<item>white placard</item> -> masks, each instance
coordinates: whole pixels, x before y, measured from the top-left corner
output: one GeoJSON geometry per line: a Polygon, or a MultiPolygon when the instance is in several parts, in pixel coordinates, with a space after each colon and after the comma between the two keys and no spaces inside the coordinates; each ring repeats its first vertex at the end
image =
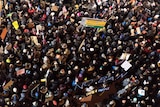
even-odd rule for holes
{"type": "Polygon", "coordinates": [[[126,53],[122,53],[122,54],[119,59],[124,60],[128,60],[131,54],[126,53]]]}
{"type": "Polygon", "coordinates": [[[126,71],[128,71],[132,66],[128,61],[124,61],[121,65],[122,68],[126,71]]]}
{"type": "Polygon", "coordinates": [[[145,90],[141,89],[138,89],[138,94],[141,96],[145,96],[145,90]]]}

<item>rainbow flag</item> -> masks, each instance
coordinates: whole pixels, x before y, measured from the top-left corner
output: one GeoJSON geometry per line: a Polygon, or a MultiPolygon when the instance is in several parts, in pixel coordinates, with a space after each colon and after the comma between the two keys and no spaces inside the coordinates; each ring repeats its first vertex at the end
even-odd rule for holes
{"type": "Polygon", "coordinates": [[[81,24],[86,27],[100,28],[103,28],[105,26],[106,22],[107,21],[103,19],[89,18],[83,17],[81,21],[81,24]]]}

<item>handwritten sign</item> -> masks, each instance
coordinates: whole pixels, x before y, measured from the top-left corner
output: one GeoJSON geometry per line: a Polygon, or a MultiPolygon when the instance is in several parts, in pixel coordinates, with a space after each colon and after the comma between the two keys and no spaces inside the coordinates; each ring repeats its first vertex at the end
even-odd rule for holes
{"type": "Polygon", "coordinates": [[[92,95],[88,95],[90,96],[85,97],[80,100],[80,102],[88,102],[92,100],[92,95]]]}
{"type": "Polygon", "coordinates": [[[14,83],[13,79],[12,81],[11,79],[3,88],[3,90],[8,90],[14,83]]]}

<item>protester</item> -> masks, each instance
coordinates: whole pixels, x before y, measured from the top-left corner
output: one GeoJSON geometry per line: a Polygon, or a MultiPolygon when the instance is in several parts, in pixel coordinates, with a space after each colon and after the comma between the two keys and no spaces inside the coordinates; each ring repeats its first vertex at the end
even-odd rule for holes
{"type": "Polygon", "coordinates": [[[96,103],[95,106],[120,107],[131,107],[135,106],[140,107],[158,107],[160,95],[160,72],[159,74],[160,63],[160,2],[157,0],[142,1],[144,0],[82,0],[30,0],[7,0],[3,2],[3,7],[0,13],[1,19],[1,24],[0,29],[1,33],[0,50],[0,106],[11,106],[20,107],[24,106],[29,107],[74,107],[81,106],[85,107],[89,105],[86,103],[81,104],[80,99],[85,96],[91,94],[95,95],[98,89],[108,89],[107,86],[113,82],[116,82],[117,92],[109,97],[107,102],[103,102],[105,101],[96,103]],[[104,28],[87,27],[83,26],[81,21],[83,17],[103,19],[107,21],[104,28]],[[83,84],[82,87],[77,88],[78,84],[83,84]],[[89,83],[85,83],[88,79],[89,83]],[[118,82],[120,78],[122,81],[118,82]]]}

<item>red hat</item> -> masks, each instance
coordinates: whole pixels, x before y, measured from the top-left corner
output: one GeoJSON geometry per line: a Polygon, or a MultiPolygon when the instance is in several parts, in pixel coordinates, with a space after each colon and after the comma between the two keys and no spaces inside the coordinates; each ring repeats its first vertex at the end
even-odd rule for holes
{"type": "Polygon", "coordinates": [[[24,33],[28,33],[30,31],[28,29],[24,29],[24,33]]]}
{"type": "Polygon", "coordinates": [[[51,101],[53,102],[53,105],[57,106],[57,101],[55,100],[51,101]]]}
{"type": "Polygon", "coordinates": [[[23,89],[26,90],[27,89],[27,85],[23,85],[23,89]]]}

